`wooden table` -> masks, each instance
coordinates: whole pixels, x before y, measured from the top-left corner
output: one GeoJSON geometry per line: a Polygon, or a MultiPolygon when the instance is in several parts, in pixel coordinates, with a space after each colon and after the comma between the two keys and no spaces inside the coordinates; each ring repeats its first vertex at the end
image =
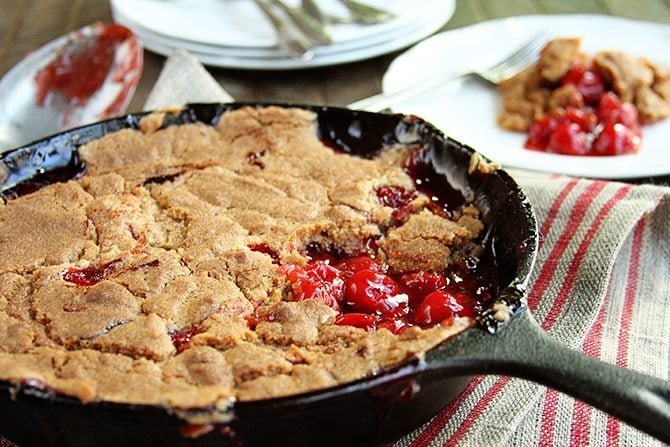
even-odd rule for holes
{"type": "MultiPolygon", "coordinates": [[[[380,90],[382,76],[387,66],[400,52],[363,61],[331,67],[310,69],[302,71],[273,71],[265,72],[208,67],[210,71],[231,95],[237,99],[247,101],[289,101],[343,105],[376,93],[380,90]]],[[[0,77],[31,50],[63,34],[95,21],[110,22],[112,17],[108,0],[0,0],[0,77]]],[[[665,0],[571,0],[458,0],[455,14],[443,29],[448,30],[491,19],[524,14],[582,13],[608,14],[646,20],[670,23],[670,1],[665,0]]],[[[140,111],[161,69],[164,60],[162,56],[146,51],[145,56],[145,69],[139,86],[128,111],[133,112],[140,111]]]]}

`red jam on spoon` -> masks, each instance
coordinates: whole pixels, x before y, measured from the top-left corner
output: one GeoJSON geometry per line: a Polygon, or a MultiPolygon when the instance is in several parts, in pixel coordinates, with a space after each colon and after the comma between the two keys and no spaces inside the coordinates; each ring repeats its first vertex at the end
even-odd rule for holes
{"type": "Polygon", "coordinates": [[[36,74],[36,82],[38,86],[37,97],[38,104],[44,105],[49,94],[58,93],[62,95],[70,102],[76,104],[81,104],[87,101],[102,85],[113,64],[117,45],[133,35],[127,28],[117,25],[110,25],[103,28],[101,32],[95,39],[80,39],[65,47],[52,62],[36,74]]]}
{"type": "Polygon", "coordinates": [[[139,42],[128,28],[120,25],[96,23],[72,34],[67,44],[60,48],[55,58],[47,65],[37,72],[34,79],[36,87],[36,103],[41,107],[47,106],[55,95],[61,96],[70,107],[82,107],[98,93],[106,83],[114,84],[115,88],[108,93],[115,97],[105,99],[104,109],[94,118],[103,119],[122,113],[126,106],[131,92],[136,86],[140,76],[142,65],[142,55],[139,42]]]}

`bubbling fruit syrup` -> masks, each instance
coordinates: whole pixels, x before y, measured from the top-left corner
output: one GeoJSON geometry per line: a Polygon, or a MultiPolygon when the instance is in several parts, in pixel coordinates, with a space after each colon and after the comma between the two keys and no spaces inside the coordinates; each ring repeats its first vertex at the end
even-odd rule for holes
{"type": "MultiPolygon", "coordinates": [[[[304,251],[309,262],[304,266],[289,265],[281,266],[280,270],[289,282],[294,299],[298,301],[311,298],[319,299],[339,313],[334,324],[357,327],[369,331],[385,328],[397,334],[412,326],[427,328],[454,317],[475,317],[491,304],[497,291],[494,268],[474,258],[463,259],[454,263],[449,269],[441,272],[416,271],[406,272],[395,272],[377,256],[376,241],[361,241],[359,254],[347,255],[333,246],[322,246],[315,242],[308,244],[304,251]]],[[[436,174],[430,163],[427,148],[417,146],[411,150],[404,168],[414,180],[417,190],[427,193],[432,201],[428,208],[434,213],[448,217],[463,201],[463,197],[447,184],[445,178],[436,174]]],[[[380,204],[392,208],[393,225],[400,225],[415,211],[410,203],[417,197],[417,192],[394,186],[381,186],[374,190],[380,204]]]]}

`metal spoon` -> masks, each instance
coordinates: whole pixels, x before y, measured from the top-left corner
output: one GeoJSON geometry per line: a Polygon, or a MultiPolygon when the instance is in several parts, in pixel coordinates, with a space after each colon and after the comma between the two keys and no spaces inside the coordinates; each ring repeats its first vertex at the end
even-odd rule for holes
{"type": "Polygon", "coordinates": [[[52,41],[32,52],[9,71],[0,81],[0,152],[13,148],[64,130],[122,114],[130,101],[141,76],[143,64],[143,47],[131,31],[121,25],[95,23],[52,41]]]}

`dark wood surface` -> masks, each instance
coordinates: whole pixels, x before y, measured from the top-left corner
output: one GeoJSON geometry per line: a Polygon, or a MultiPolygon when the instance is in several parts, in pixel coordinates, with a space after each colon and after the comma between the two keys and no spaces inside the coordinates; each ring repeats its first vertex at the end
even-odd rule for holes
{"type": "MultiPolygon", "coordinates": [[[[253,71],[207,67],[225,89],[235,98],[242,101],[271,101],[344,105],[379,92],[384,70],[401,51],[363,61],[330,67],[285,71],[253,71]]],[[[0,77],[30,51],[61,35],[96,21],[109,22],[113,20],[109,0],[0,0],[0,77]]],[[[492,19],[525,14],[569,14],[582,13],[605,14],[666,23],[670,23],[670,0],[456,0],[456,12],[442,30],[453,29],[492,19]]],[[[161,70],[165,58],[146,50],[143,76],[127,112],[140,111],[161,70]]],[[[419,8],[422,0],[407,0],[408,4],[419,8]]]]}

